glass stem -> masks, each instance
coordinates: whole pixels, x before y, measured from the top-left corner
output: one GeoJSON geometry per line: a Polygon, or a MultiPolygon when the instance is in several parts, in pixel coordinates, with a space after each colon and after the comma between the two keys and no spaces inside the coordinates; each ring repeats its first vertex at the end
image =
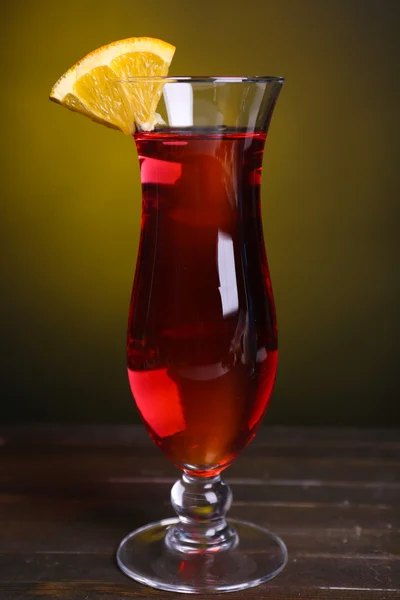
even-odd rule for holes
{"type": "Polygon", "coordinates": [[[184,473],[181,479],[176,482],[171,491],[171,503],[179,519],[179,523],[169,529],[166,539],[166,543],[169,548],[178,552],[193,553],[208,551],[212,552],[230,549],[236,546],[238,542],[238,536],[234,529],[227,524],[226,514],[230,507],[232,500],[232,494],[230,488],[219,476],[209,477],[194,476],[184,473]]]}

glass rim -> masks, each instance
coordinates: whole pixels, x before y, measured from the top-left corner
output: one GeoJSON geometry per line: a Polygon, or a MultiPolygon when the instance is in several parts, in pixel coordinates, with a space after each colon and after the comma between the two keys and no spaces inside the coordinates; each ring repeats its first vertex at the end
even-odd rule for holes
{"type": "Polygon", "coordinates": [[[273,83],[284,84],[285,78],[281,76],[209,76],[174,76],[168,75],[166,76],[134,76],[121,79],[117,79],[117,83],[137,83],[141,82],[170,83],[223,83],[273,83]]]}

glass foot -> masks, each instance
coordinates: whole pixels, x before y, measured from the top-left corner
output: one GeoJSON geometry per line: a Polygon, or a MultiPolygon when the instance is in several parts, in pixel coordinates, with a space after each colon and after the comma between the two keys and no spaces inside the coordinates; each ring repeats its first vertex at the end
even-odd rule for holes
{"type": "Polygon", "coordinates": [[[179,519],[175,518],[152,523],[129,534],[121,543],[117,552],[117,563],[124,573],[139,582],[158,589],[186,593],[231,592],[255,586],[267,581],[282,571],[287,561],[287,549],[281,539],[269,531],[250,523],[228,519],[228,524],[235,529],[238,535],[238,543],[233,549],[214,551],[210,550],[196,553],[186,554],[169,549],[165,542],[167,532],[170,527],[179,523],[179,519]]]}

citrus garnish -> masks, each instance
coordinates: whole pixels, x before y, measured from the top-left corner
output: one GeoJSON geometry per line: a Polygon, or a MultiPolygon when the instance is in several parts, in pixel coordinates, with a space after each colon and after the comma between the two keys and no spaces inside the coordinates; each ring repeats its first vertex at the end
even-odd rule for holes
{"type": "Polygon", "coordinates": [[[56,82],[50,93],[50,99],[105,125],[120,130],[129,135],[133,133],[135,127],[134,122],[139,123],[142,130],[151,130],[160,118],[155,111],[162,92],[162,83],[134,82],[125,87],[117,81],[133,77],[166,76],[175,51],[175,46],[161,40],[147,37],[129,38],[111,43],[91,52],[73,66],[56,82]]]}

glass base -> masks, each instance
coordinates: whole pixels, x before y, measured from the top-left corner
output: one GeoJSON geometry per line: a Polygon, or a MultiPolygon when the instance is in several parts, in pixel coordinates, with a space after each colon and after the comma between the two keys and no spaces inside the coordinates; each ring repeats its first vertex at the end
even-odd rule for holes
{"type": "Polygon", "coordinates": [[[256,586],[272,578],[282,571],[287,562],[287,548],[281,539],[269,531],[250,523],[228,519],[228,524],[235,529],[238,535],[238,543],[233,549],[218,551],[207,550],[192,554],[183,554],[169,549],[165,543],[165,538],[169,528],[179,523],[177,517],[150,524],[131,533],[121,542],[117,552],[117,564],[125,574],[139,582],[158,589],[184,593],[210,593],[231,592],[256,586]]]}

